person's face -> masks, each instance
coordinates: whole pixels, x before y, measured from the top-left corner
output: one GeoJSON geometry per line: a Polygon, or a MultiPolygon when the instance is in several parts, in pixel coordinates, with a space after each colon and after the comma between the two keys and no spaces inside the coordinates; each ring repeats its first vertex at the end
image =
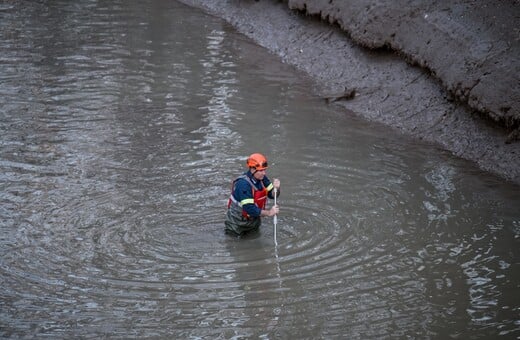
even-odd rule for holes
{"type": "Polygon", "coordinates": [[[264,177],[266,173],[266,169],[262,170],[256,170],[253,175],[254,178],[258,180],[262,180],[264,177]]]}

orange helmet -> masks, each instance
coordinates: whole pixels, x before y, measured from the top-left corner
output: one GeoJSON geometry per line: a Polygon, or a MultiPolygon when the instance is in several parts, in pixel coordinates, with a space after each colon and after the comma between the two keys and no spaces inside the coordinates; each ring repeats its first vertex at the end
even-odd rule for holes
{"type": "Polygon", "coordinates": [[[247,166],[250,168],[254,168],[257,170],[264,170],[268,168],[268,165],[267,160],[265,156],[259,153],[253,153],[248,157],[247,162],[247,166]]]}

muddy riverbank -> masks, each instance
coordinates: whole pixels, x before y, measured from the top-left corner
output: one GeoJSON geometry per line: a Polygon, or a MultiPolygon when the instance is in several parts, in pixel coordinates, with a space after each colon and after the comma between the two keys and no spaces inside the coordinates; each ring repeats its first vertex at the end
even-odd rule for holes
{"type": "Polygon", "coordinates": [[[408,135],[437,144],[457,156],[477,163],[478,167],[520,184],[520,144],[515,136],[520,122],[518,91],[518,28],[514,26],[518,5],[513,2],[501,2],[500,6],[482,8],[459,1],[445,8],[430,4],[407,6],[402,3],[362,5],[356,1],[340,6],[331,1],[245,1],[181,0],[186,4],[200,8],[224,19],[236,29],[277,55],[285,62],[293,65],[306,73],[317,82],[313,94],[321,97],[330,105],[341,105],[349,112],[397,129],[408,135]]]}

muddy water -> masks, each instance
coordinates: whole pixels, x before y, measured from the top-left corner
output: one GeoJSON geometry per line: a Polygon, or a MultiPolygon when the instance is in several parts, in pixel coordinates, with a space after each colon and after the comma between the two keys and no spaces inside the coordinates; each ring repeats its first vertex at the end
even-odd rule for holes
{"type": "Polygon", "coordinates": [[[518,288],[519,276],[520,188],[477,170],[474,166],[429,145],[423,145],[378,126],[371,125],[313,96],[312,82],[242,36],[221,21],[172,1],[61,2],[57,1],[24,2],[9,1],[0,5],[0,331],[1,338],[139,337],[192,338],[451,338],[512,338],[520,335],[518,288]],[[223,216],[231,179],[242,171],[246,154],[256,151],[267,153],[271,166],[268,175],[282,179],[282,192],[275,247],[272,221],[266,218],[261,232],[243,239],[230,238],[223,233],[223,216]]]}

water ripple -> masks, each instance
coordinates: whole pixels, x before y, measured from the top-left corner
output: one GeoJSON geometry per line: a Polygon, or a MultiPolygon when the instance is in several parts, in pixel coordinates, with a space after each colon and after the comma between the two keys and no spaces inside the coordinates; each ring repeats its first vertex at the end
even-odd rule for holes
{"type": "Polygon", "coordinates": [[[516,259],[520,232],[517,191],[496,179],[478,176],[464,164],[426,145],[418,145],[328,106],[308,92],[312,84],[218,20],[173,2],[81,3],[61,1],[0,5],[0,107],[0,285],[0,336],[8,338],[41,337],[63,338],[138,337],[213,338],[448,338],[518,334],[517,304],[513,299],[518,280],[516,259]],[[272,218],[264,218],[260,232],[238,239],[225,235],[223,221],[232,178],[244,170],[245,155],[260,148],[270,157],[269,176],[283,181],[275,245],[272,218]]]}

